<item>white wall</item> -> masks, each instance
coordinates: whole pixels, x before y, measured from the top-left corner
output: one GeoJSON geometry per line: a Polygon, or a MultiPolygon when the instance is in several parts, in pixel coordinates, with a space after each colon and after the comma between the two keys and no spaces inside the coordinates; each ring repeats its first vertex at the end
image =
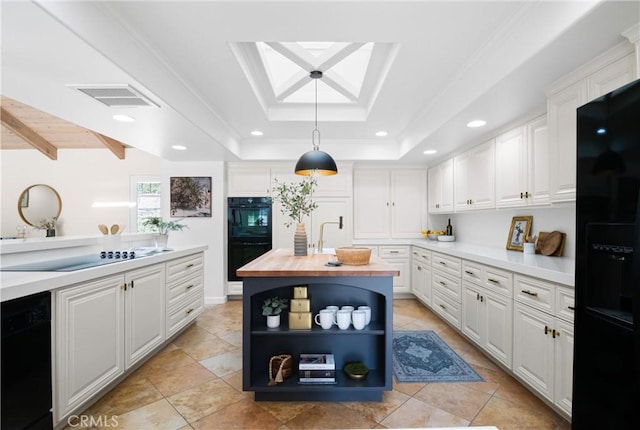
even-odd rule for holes
{"type": "MultiPolygon", "coordinates": [[[[1,204],[0,234],[4,237],[16,235],[16,226],[25,224],[17,212],[17,200],[24,189],[31,185],[42,183],[49,185],[56,189],[62,199],[62,207],[57,234],[66,236],[83,235],[99,235],[97,224],[111,225],[116,224],[125,225],[125,231],[129,233],[129,208],[91,208],[94,201],[129,201],[129,178],[133,175],[160,175],[161,159],[155,156],[136,149],[128,148],[125,152],[125,160],[120,160],[107,149],[70,149],[58,150],[58,160],[51,160],[36,150],[0,150],[1,182],[1,204]]],[[[45,233],[41,230],[31,230],[29,234],[33,237],[43,237],[45,233]]]]}
{"type": "Polygon", "coordinates": [[[470,213],[458,213],[450,215],[429,215],[428,229],[439,230],[444,230],[447,222],[450,217],[456,241],[494,247],[506,248],[507,239],[513,216],[533,215],[532,235],[536,235],[541,231],[550,232],[556,230],[567,234],[563,256],[575,257],[575,203],[569,203],[541,208],[479,211],[470,213]]]}
{"type": "MultiPolygon", "coordinates": [[[[226,186],[225,163],[220,161],[210,162],[171,162],[163,159],[161,173],[162,187],[162,196],[170,196],[170,176],[212,177],[212,217],[202,217],[184,218],[182,222],[189,227],[182,231],[170,233],[168,246],[193,245],[207,245],[208,249],[205,253],[205,304],[224,303],[226,299],[226,283],[225,279],[226,261],[226,240],[225,236],[226,222],[226,186]]],[[[170,199],[162,197],[162,217],[170,220],[170,199]]]]}

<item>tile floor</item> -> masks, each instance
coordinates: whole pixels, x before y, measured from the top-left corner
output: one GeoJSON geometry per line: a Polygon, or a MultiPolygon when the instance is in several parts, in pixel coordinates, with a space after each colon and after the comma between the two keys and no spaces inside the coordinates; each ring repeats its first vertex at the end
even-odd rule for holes
{"type": "MultiPolygon", "coordinates": [[[[484,378],[485,382],[459,383],[424,383],[394,384],[394,390],[384,393],[383,402],[254,402],[252,393],[242,392],[241,355],[241,301],[208,307],[192,326],[82,414],[93,417],[93,423],[103,424],[105,428],[141,430],[181,429],[275,429],[416,428],[495,425],[501,430],[520,429],[570,429],[570,424],[481,354],[478,350],[417,301],[408,299],[394,301],[394,328],[409,330],[434,330],[484,378]]],[[[76,421],[69,429],[83,428],[76,421]]]]}

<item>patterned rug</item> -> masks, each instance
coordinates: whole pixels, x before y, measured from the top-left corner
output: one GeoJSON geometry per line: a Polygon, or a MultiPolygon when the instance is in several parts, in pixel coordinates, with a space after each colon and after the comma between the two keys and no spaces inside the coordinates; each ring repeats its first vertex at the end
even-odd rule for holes
{"type": "Polygon", "coordinates": [[[393,340],[393,371],[397,382],[467,382],[482,381],[484,380],[433,331],[394,331],[393,340]]]}

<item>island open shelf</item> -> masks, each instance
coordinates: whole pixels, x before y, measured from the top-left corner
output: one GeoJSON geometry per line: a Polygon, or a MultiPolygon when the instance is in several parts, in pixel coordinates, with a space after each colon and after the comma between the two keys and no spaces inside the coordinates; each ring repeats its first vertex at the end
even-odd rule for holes
{"type": "Polygon", "coordinates": [[[374,257],[368,266],[349,266],[341,271],[341,267],[327,267],[323,265],[332,255],[312,255],[304,257],[294,257],[291,250],[273,250],[238,270],[238,275],[243,277],[243,391],[255,391],[255,400],[289,401],[382,401],[382,392],[392,390],[392,366],[393,290],[392,279],[397,270],[374,257]],[[373,309],[371,323],[362,330],[341,330],[335,327],[326,331],[315,325],[310,329],[296,330],[288,328],[288,312],[283,313],[280,328],[272,329],[266,328],[266,319],[261,313],[262,302],[268,297],[277,296],[291,299],[295,286],[306,286],[313,316],[328,305],[350,305],[354,306],[367,305],[373,309]],[[300,353],[333,353],[336,361],[336,384],[302,384],[298,382],[298,362],[300,353]],[[293,375],[280,384],[269,386],[268,365],[271,356],[286,353],[293,357],[293,375]],[[356,381],[348,378],[341,368],[350,361],[363,361],[370,370],[365,381],[356,381]],[[295,270],[284,271],[283,268],[296,266],[295,270]]]}

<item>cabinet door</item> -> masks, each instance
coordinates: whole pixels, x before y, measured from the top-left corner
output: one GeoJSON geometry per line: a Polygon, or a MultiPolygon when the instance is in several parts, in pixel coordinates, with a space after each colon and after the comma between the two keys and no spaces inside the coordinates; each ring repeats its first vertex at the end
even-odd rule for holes
{"type": "Polygon", "coordinates": [[[54,412],[54,419],[57,421],[106,386],[124,372],[123,340],[124,336],[124,319],[122,314],[124,295],[124,276],[113,276],[81,285],[58,290],[55,294],[55,382],[57,395],[55,396],[57,407],[54,412]]]}
{"type": "Polygon", "coordinates": [[[526,128],[527,132],[527,171],[528,175],[527,182],[528,202],[532,205],[544,205],[549,204],[550,189],[549,186],[549,144],[547,120],[547,116],[543,116],[528,123],[526,128]]]}
{"type": "Polygon", "coordinates": [[[470,210],[472,209],[470,205],[471,194],[468,183],[470,174],[471,161],[471,156],[470,152],[466,152],[459,155],[454,158],[454,211],[461,211],[470,210]]]}
{"type": "Polygon", "coordinates": [[[585,81],[581,81],[549,97],[548,102],[549,148],[549,160],[551,201],[557,202],[562,201],[575,201],[576,183],[576,174],[577,124],[576,109],[587,101],[587,87],[585,81]]]}
{"type": "Polygon", "coordinates": [[[549,400],[553,401],[554,355],[554,345],[551,331],[553,326],[553,318],[542,312],[516,302],[514,310],[514,320],[513,371],[530,385],[534,389],[549,400]]]}
{"type": "Polygon", "coordinates": [[[442,199],[442,171],[440,166],[436,166],[428,170],[428,209],[429,213],[440,213],[440,206],[442,199]]]}
{"type": "Polygon", "coordinates": [[[125,291],[125,367],[128,368],[142,358],[149,352],[162,343],[165,338],[166,307],[165,302],[165,273],[163,265],[156,265],[144,269],[128,272],[125,279],[127,287],[125,291]]]}
{"type": "Polygon", "coordinates": [[[441,197],[438,210],[444,213],[449,213],[453,212],[454,206],[454,176],[453,159],[450,159],[440,165],[441,193],[441,197]]]}
{"type": "Polygon", "coordinates": [[[268,196],[270,188],[270,168],[258,166],[229,166],[227,173],[228,179],[228,196],[235,197],[253,197],[268,196]]]}
{"type": "Polygon", "coordinates": [[[429,305],[431,304],[431,272],[430,267],[420,262],[413,262],[411,277],[412,293],[421,301],[429,305]]]}
{"type": "Polygon", "coordinates": [[[622,86],[631,82],[636,78],[635,67],[635,55],[632,53],[612,63],[600,70],[594,73],[588,77],[588,100],[590,101],[608,93],[622,86]]]}
{"type": "Polygon", "coordinates": [[[494,140],[491,140],[473,149],[470,168],[472,172],[468,178],[468,188],[470,191],[471,209],[484,209],[495,208],[495,147],[494,140]]]}
{"type": "Polygon", "coordinates": [[[391,172],[391,236],[395,238],[406,238],[419,237],[421,232],[426,226],[426,193],[427,179],[426,170],[420,169],[407,169],[405,170],[395,170],[391,172]]]}
{"type": "Polygon", "coordinates": [[[524,193],[528,191],[527,180],[527,157],[525,133],[524,127],[519,127],[499,136],[495,139],[496,151],[496,205],[499,207],[517,207],[526,205],[527,201],[524,193]]]}
{"type": "Polygon", "coordinates": [[[480,300],[480,288],[466,281],[463,282],[462,301],[461,329],[464,334],[478,345],[482,346],[482,331],[483,327],[482,318],[482,304],[480,300]]]}
{"type": "Polygon", "coordinates": [[[572,411],[573,373],[574,330],[572,325],[561,320],[555,319],[555,364],[554,369],[555,373],[554,382],[554,403],[566,413],[570,416],[572,411]]]}
{"type": "Polygon", "coordinates": [[[484,337],[482,347],[490,354],[508,368],[511,369],[512,365],[513,303],[511,299],[502,296],[489,293],[485,288],[481,296],[481,302],[483,306],[483,311],[484,337]]]}
{"type": "Polygon", "coordinates": [[[399,258],[397,259],[384,259],[384,261],[395,268],[400,272],[398,276],[393,277],[393,293],[411,293],[411,265],[408,258],[399,258]]]}
{"type": "Polygon", "coordinates": [[[354,195],[353,199],[354,227],[353,231],[355,239],[366,238],[388,238],[390,235],[390,213],[391,203],[389,183],[389,172],[382,170],[372,170],[362,169],[354,171],[354,195]]]}

